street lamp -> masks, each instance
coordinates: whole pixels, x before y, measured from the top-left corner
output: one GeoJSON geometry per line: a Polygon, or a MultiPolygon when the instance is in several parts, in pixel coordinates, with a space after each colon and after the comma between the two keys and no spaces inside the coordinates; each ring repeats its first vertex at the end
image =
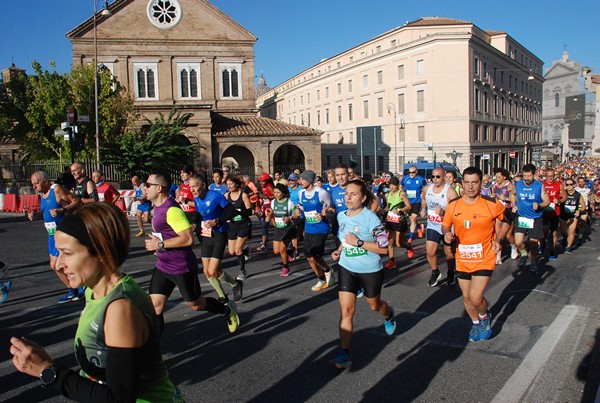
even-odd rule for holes
{"type": "MultiPolygon", "coordinates": [[[[98,89],[99,85],[98,78],[98,71],[97,26],[97,9],[99,0],[93,0],[94,11],[93,16],[93,34],[94,56],[94,85],[95,129],[96,151],[96,165],[97,169],[100,169],[100,150],[99,127],[99,118],[98,95],[98,89]]],[[[106,17],[112,15],[108,7],[108,1],[104,0],[103,9],[100,16],[106,17]]]]}
{"type": "Polygon", "coordinates": [[[397,118],[396,120],[397,115],[396,111],[395,106],[392,102],[387,105],[388,113],[389,115],[392,111],[393,112],[394,120],[394,140],[395,148],[394,146],[395,166],[395,171],[397,175],[399,171],[398,166],[398,159],[397,150],[398,152],[397,143],[397,133],[396,128],[397,118]]]}

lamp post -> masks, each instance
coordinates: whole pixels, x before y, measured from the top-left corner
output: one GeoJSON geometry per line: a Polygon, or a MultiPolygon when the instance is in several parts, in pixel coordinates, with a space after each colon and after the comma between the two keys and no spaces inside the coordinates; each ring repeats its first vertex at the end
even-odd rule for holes
{"type": "MultiPolygon", "coordinates": [[[[523,133],[525,129],[521,128],[517,133],[511,143],[511,151],[515,152],[514,147],[514,146],[519,136],[523,133]]],[[[512,173],[516,173],[516,168],[518,168],[517,159],[516,155],[515,154],[515,158],[512,159],[511,164],[512,169],[513,167],[515,172],[512,173]]]]}
{"type": "MultiPolygon", "coordinates": [[[[96,152],[96,168],[100,170],[100,150],[99,127],[99,118],[98,95],[99,86],[98,67],[97,30],[97,14],[98,0],[93,0],[94,9],[93,18],[93,35],[94,57],[93,64],[94,62],[94,96],[95,130],[96,152]]],[[[101,13],[102,17],[110,16],[111,13],[108,7],[108,1],[104,0],[103,9],[101,13]]]]}
{"type": "Polygon", "coordinates": [[[393,112],[394,120],[394,141],[395,147],[394,145],[395,167],[395,171],[397,175],[399,171],[398,163],[398,159],[397,150],[398,152],[397,143],[397,132],[396,128],[397,120],[397,115],[396,111],[395,106],[392,102],[387,105],[388,113],[389,115],[392,111],[393,112]]]}

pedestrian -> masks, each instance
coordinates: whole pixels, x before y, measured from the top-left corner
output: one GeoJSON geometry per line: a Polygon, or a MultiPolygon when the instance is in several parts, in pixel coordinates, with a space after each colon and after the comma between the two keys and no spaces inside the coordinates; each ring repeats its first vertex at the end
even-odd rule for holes
{"type": "Polygon", "coordinates": [[[339,324],[340,340],[340,350],[332,363],[337,369],[349,368],[352,364],[350,353],[351,342],[353,331],[353,318],[356,308],[357,292],[362,288],[370,308],[383,316],[385,333],[390,336],[395,332],[396,326],[393,308],[389,303],[381,299],[381,292],[384,276],[380,255],[387,254],[388,239],[386,232],[379,219],[368,207],[372,202],[373,196],[363,181],[355,180],[347,183],[345,199],[347,210],[338,214],[338,219],[340,226],[339,237],[342,245],[331,254],[333,261],[339,261],[340,268],[338,276],[339,280],[338,295],[341,311],[341,316],[339,324]]]}
{"type": "Polygon", "coordinates": [[[75,355],[80,368],[77,372],[58,363],[38,344],[24,337],[11,337],[10,351],[13,364],[19,371],[38,378],[42,386],[56,390],[69,399],[81,402],[108,401],[184,402],[181,394],[170,379],[161,355],[159,322],[149,297],[133,279],[130,275],[123,274],[120,269],[129,252],[130,240],[130,230],[127,218],[117,207],[109,203],[86,204],[67,216],[59,223],[55,233],[57,247],[60,252],[56,268],[67,277],[72,289],[87,287],[85,308],[81,313],[75,337],[75,355]]]}
{"type": "Polygon", "coordinates": [[[116,203],[120,198],[120,193],[114,186],[109,183],[105,181],[103,171],[99,170],[94,170],[92,173],[92,179],[96,186],[97,191],[98,195],[98,200],[102,202],[107,201],[105,202],[116,203]]]}
{"type": "Polygon", "coordinates": [[[275,185],[274,192],[275,197],[271,202],[271,213],[266,217],[274,228],[273,239],[273,253],[281,257],[282,264],[281,277],[287,277],[290,273],[287,249],[288,245],[296,236],[296,229],[292,220],[293,211],[297,208],[289,198],[289,192],[287,186],[280,183],[275,185]]]}
{"type": "Polygon", "coordinates": [[[488,339],[491,335],[491,315],[488,309],[488,303],[484,295],[495,267],[496,254],[501,248],[500,242],[509,226],[503,225],[500,233],[496,233],[495,228],[496,219],[504,220],[504,205],[497,200],[480,194],[483,173],[476,167],[468,167],[463,172],[463,180],[464,192],[462,197],[452,200],[448,205],[442,223],[442,230],[445,246],[454,243],[456,247],[456,275],[462,293],[465,310],[473,323],[467,340],[475,342],[488,339]]]}
{"type": "MultiPolygon", "coordinates": [[[[60,303],[64,303],[81,299],[84,295],[84,288],[70,288],[67,277],[60,271],[56,268],[56,262],[59,252],[55,245],[55,234],[57,226],[65,216],[67,212],[72,210],[81,204],[80,199],[71,193],[66,191],[61,185],[54,185],[50,184],[49,175],[44,171],[35,171],[31,177],[31,182],[34,189],[40,196],[40,208],[46,230],[48,234],[48,246],[50,261],[50,267],[68,289],[68,293],[57,301],[60,303]]],[[[26,211],[27,217],[32,222],[36,214],[32,211],[26,211]]]]}
{"type": "Polygon", "coordinates": [[[94,181],[86,176],[85,171],[84,165],[79,162],[74,162],[71,166],[71,173],[76,181],[73,193],[80,199],[83,204],[86,204],[99,201],[98,193],[94,181]]]}

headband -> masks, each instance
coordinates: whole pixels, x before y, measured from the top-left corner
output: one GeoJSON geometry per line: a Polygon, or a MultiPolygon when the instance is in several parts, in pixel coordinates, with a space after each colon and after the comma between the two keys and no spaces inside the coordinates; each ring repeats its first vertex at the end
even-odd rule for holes
{"type": "Polygon", "coordinates": [[[92,247],[92,242],[85,225],[82,219],[79,215],[71,214],[67,214],[63,218],[58,225],[56,230],[63,232],[75,238],[83,245],[87,247],[92,247]]]}

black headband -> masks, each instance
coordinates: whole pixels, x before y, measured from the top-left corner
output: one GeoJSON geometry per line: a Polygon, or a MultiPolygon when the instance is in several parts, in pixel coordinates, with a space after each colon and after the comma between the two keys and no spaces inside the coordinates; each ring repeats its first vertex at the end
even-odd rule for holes
{"type": "Polygon", "coordinates": [[[92,247],[92,242],[85,225],[82,219],[79,215],[71,214],[67,214],[60,222],[57,227],[57,231],[63,232],[75,238],[83,245],[87,247],[92,247]]]}

